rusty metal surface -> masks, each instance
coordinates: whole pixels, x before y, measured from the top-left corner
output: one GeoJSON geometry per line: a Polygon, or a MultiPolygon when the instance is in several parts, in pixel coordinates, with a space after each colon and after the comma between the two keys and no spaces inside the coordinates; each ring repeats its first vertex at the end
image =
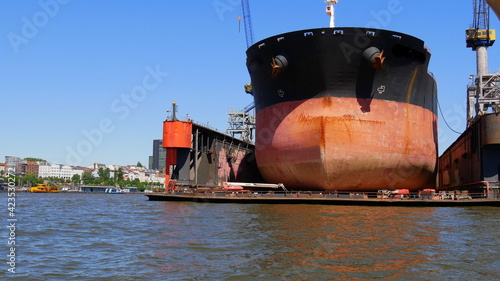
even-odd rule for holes
{"type": "Polygon", "coordinates": [[[482,144],[485,145],[496,144],[500,144],[500,114],[488,114],[481,117],[479,121],[481,124],[481,136],[482,144]]]}
{"type": "Polygon", "coordinates": [[[190,148],[176,148],[175,160],[167,157],[167,169],[172,169],[171,180],[177,180],[179,184],[186,185],[221,185],[226,181],[246,181],[251,182],[262,181],[261,177],[256,166],[254,154],[254,145],[199,125],[195,123],[189,123],[192,131],[187,131],[188,126],[184,126],[185,122],[172,125],[172,122],[165,122],[164,128],[178,131],[170,133],[167,131],[163,134],[172,139],[169,143],[173,143],[179,147],[183,145],[190,148]],[[189,138],[189,145],[185,144],[189,138]],[[178,133],[182,131],[182,135],[178,133]]]}
{"type": "MultiPolygon", "coordinates": [[[[483,115],[482,117],[468,128],[439,158],[439,189],[446,189],[463,186],[468,184],[485,180],[485,171],[489,171],[494,175],[489,178],[494,178],[495,173],[490,170],[497,171],[500,164],[500,160],[489,159],[492,152],[497,151],[496,147],[500,144],[500,115],[493,114],[483,115]]],[[[498,174],[496,177],[498,182],[498,174]]]]}
{"type": "Polygon", "coordinates": [[[499,20],[500,18],[500,0],[486,0],[489,5],[495,13],[497,16],[499,20]]]}
{"type": "Polygon", "coordinates": [[[386,188],[405,188],[414,190],[435,186],[437,150],[436,116],[430,111],[421,107],[405,103],[375,100],[371,100],[370,112],[361,112],[358,99],[323,97],[300,102],[291,102],[279,104],[260,110],[257,116],[257,134],[256,153],[258,166],[265,179],[269,182],[282,182],[288,187],[317,190],[376,190],[386,188]]]}

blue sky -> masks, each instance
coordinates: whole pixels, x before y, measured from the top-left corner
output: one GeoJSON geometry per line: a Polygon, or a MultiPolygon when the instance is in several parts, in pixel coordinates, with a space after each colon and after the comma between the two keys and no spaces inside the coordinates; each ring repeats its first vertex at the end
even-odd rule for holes
{"type": "MultiPolygon", "coordinates": [[[[0,162],[7,155],[23,157],[39,157],[54,163],[81,165],[96,163],[126,165],[141,162],[147,165],[148,156],[152,154],[152,139],[161,138],[162,125],[173,100],[179,105],[178,116],[204,123],[208,122],[219,131],[226,131],[229,108],[242,108],[252,102],[252,97],[244,93],[242,86],[250,81],[245,65],[246,41],[242,23],[240,33],[237,18],[242,15],[240,0],[217,0],[195,1],[188,0],[110,1],[47,0],[31,1],[0,0],[0,99],[2,122],[0,133],[0,162]]],[[[445,1],[387,0],[341,0],[336,7],[336,26],[375,26],[409,34],[422,39],[432,52],[430,67],[438,82],[439,100],[447,121],[457,131],[465,130],[465,95],[469,75],[475,73],[475,54],[465,47],[464,31],[472,22],[472,0],[453,1],[452,7],[445,1]]],[[[275,0],[271,1],[250,0],[255,41],[284,32],[329,26],[329,19],[324,12],[326,5],[320,0],[298,1],[275,0]]],[[[440,114],[439,131],[440,153],[459,136],[446,127],[440,114]]],[[[496,45],[489,49],[490,68],[500,68],[499,51],[496,45]]],[[[491,13],[491,27],[498,29],[499,20],[491,13]]]]}

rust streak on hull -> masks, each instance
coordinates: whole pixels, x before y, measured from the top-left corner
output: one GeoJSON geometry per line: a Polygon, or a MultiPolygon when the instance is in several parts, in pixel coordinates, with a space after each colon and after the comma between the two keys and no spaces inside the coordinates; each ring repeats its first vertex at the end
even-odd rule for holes
{"type": "Polygon", "coordinates": [[[406,103],[378,100],[371,100],[372,112],[363,112],[360,108],[359,100],[350,98],[325,97],[277,104],[260,110],[257,115],[257,132],[256,155],[259,168],[267,182],[281,182],[291,188],[303,188],[321,190],[377,190],[384,186],[388,188],[405,188],[413,190],[434,186],[437,156],[435,127],[436,119],[435,114],[424,108],[406,103]]]}

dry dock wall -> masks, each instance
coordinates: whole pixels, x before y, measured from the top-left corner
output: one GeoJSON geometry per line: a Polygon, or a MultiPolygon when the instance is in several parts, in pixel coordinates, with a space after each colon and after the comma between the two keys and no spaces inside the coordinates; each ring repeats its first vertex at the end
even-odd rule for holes
{"type": "MultiPolygon", "coordinates": [[[[194,123],[190,123],[191,127],[191,131],[185,131],[180,134],[176,134],[168,131],[176,127],[169,124],[164,126],[164,144],[167,149],[167,174],[169,174],[171,180],[176,180],[178,185],[195,186],[220,186],[224,182],[230,181],[247,182],[263,182],[259,172],[255,161],[254,152],[255,146],[252,144],[194,123]],[[186,139],[186,133],[190,144],[176,147],[168,146],[169,143],[176,143],[175,140],[166,141],[165,138],[173,138],[186,139]]],[[[165,121],[165,123],[174,122],[181,122],[179,121],[165,121]]]]}
{"type": "Polygon", "coordinates": [[[493,188],[499,188],[500,158],[500,115],[496,114],[488,114],[482,116],[465,131],[439,158],[439,189],[451,189],[463,187],[478,186],[484,186],[486,181],[493,188]]]}

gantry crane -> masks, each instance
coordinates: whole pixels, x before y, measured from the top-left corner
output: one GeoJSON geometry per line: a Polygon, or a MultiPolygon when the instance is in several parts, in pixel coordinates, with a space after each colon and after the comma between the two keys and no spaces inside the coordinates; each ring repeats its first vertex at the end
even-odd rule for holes
{"type": "Polygon", "coordinates": [[[468,87],[467,93],[468,97],[467,111],[467,126],[469,126],[480,116],[488,112],[489,109],[496,113],[500,112],[500,90],[498,84],[500,81],[500,73],[489,74],[488,67],[488,55],[487,48],[493,45],[496,38],[496,34],[495,30],[489,28],[489,7],[485,0],[473,0],[473,23],[471,27],[466,30],[466,45],[476,52],[477,73],[475,77],[471,76],[471,82],[468,87]]]}

